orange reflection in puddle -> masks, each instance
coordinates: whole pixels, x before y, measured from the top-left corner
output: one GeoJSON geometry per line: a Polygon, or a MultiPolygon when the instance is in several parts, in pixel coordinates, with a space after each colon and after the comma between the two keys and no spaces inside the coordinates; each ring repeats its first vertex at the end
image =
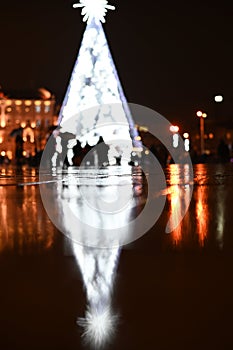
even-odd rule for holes
{"type": "Polygon", "coordinates": [[[184,228],[188,227],[189,221],[189,212],[185,213],[188,207],[190,202],[191,190],[191,182],[189,165],[176,165],[174,164],[169,167],[169,173],[168,180],[169,186],[167,190],[169,209],[170,223],[172,228],[171,236],[173,244],[177,245],[181,243],[183,234],[185,230],[184,228]]]}
{"type": "MultiPolygon", "coordinates": [[[[175,185],[173,186],[172,187],[169,195],[170,199],[170,214],[172,219],[172,223],[175,227],[178,221],[181,214],[181,206],[180,189],[178,185],[175,185]]],[[[172,239],[174,244],[177,246],[182,237],[181,228],[181,224],[179,224],[172,232],[172,239]]]]}
{"type": "Polygon", "coordinates": [[[39,190],[38,186],[26,186],[22,187],[10,186],[0,186],[0,194],[1,198],[0,215],[1,226],[0,227],[0,253],[6,251],[13,251],[20,254],[29,253],[37,253],[45,251],[51,248],[53,245],[55,237],[55,229],[48,218],[40,199],[39,190]]]}
{"type": "Polygon", "coordinates": [[[207,201],[207,186],[197,186],[195,199],[196,199],[195,213],[196,219],[196,228],[199,240],[200,245],[204,247],[205,240],[207,236],[209,221],[209,209],[207,201]]]}
{"type": "Polygon", "coordinates": [[[198,176],[200,177],[195,192],[195,210],[196,226],[196,230],[198,237],[199,243],[203,248],[208,231],[208,229],[210,212],[209,214],[208,196],[209,188],[207,181],[208,179],[207,172],[207,168],[205,164],[198,164],[196,167],[198,176]]]}

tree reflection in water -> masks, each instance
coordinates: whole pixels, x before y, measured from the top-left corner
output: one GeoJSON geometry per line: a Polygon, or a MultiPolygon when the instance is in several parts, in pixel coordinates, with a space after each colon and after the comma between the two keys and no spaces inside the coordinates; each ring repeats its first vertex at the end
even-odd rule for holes
{"type": "Polygon", "coordinates": [[[134,208],[141,205],[142,185],[142,177],[136,176],[133,183],[132,174],[118,176],[109,174],[106,176],[97,176],[98,170],[94,177],[90,171],[88,179],[87,173],[83,178],[71,172],[64,181],[59,184],[56,189],[57,193],[55,197],[59,206],[59,215],[61,219],[64,231],[70,239],[75,257],[83,278],[87,300],[87,306],[84,318],[78,318],[77,322],[83,329],[83,335],[84,341],[92,344],[94,348],[98,348],[112,340],[114,335],[118,318],[117,314],[112,310],[112,298],[115,276],[121,249],[123,242],[132,240],[133,233],[129,228],[128,224],[137,212],[137,216],[141,212],[134,208]]]}

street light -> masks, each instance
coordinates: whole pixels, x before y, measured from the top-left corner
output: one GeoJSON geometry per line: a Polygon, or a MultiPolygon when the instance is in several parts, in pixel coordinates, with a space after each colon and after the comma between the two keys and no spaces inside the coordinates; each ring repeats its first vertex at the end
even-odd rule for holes
{"type": "Polygon", "coordinates": [[[219,94],[217,95],[215,95],[214,98],[215,102],[220,103],[223,101],[223,96],[219,94]]]}
{"type": "Polygon", "coordinates": [[[204,120],[207,116],[207,114],[202,112],[202,111],[198,110],[200,111],[197,111],[196,116],[200,118],[200,134],[201,150],[201,155],[204,154],[205,149],[204,144],[204,120]]]}

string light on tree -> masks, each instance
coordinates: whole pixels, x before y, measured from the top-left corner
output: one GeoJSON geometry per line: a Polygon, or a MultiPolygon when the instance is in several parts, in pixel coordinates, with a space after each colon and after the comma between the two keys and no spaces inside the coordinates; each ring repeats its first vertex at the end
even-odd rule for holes
{"type": "Polygon", "coordinates": [[[80,3],[74,4],[73,6],[74,8],[78,8],[82,7],[82,12],[80,13],[84,16],[83,21],[88,23],[89,25],[93,19],[97,22],[101,21],[101,22],[105,23],[105,16],[107,12],[107,10],[115,10],[115,7],[111,5],[108,5],[108,1],[106,0],[80,0],[80,3]]]}

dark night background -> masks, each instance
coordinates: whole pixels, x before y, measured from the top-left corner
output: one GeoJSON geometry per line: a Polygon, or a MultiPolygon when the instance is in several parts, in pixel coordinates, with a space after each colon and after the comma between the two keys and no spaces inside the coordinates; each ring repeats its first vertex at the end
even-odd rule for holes
{"type": "MultiPolygon", "coordinates": [[[[210,119],[216,117],[216,106],[213,98],[216,93],[224,94],[224,101],[219,108],[218,117],[233,119],[233,92],[231,87],[233,79],[233,47],[232,43],[233,27],[233,3],[229,4],[225,1],[214,2],[210,1],[147,1],[140,4],[132,0],[109,1],[117,7],[117,11],[108,11],[107,21],[104,27],[109,43],[128,101],[150,107],[161,113],[172,122],[179,122],[188,127],[197,122],[195,116],[197,109],[201,109],[207,112],[210,119]]],[[[82,21],[80,10],[72,8],[72,4],[78,1],[62,0],[42,0],[38,1],[15,0],[1,3],[0,23],[1,39],[1,48],[0,63],[1,67],[0,84],[5,91],[37,89],[43,85],[54,93],[58,102],[62,101],[78,51],[85,25],[82,21]]]]}

